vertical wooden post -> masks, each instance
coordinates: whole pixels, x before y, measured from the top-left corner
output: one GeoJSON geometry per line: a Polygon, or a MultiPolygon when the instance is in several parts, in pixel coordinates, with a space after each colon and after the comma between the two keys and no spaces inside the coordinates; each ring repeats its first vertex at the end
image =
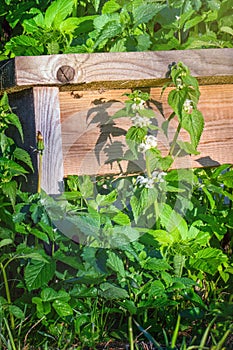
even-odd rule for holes
{"type": "Polygon", "coordinates": [[[36,132],[40,131],[43,137],[45,146],[43,157],[42,177],[41,186],[44,191],[48,194],[57,194],[63,191],[63,166],[62,143],[60,116],[59,91],[58,87],[35,87],[33,90],[34,103],[35,121],[36,132]]]}
{"type": "Polygon", "coordinates": [[[16,142],[30,153],[35,171],[34,174],[30,174],[28,177],[28,181],[23,185],[23,190],[27,190],[31,192],[37,192],[38,170],[36,144],[36,136],[38,131],[40,131],[43,137],[45,146],[43,157],[43,163],[41,185],[42,189],[48,194],[57,194],[63,192],[63,167],[62,144],[60,117],[59,90],[58,87],[35,87],[9,95],[10,103],[13,110],[19,117],[23,126],[24,136],[24,143],[16,142]]]}

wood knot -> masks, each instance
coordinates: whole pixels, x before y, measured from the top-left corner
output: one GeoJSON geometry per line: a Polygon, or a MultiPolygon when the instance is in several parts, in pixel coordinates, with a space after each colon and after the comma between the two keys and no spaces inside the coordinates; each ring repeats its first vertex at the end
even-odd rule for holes
{"type": "Polygon", "coordinates": [[[73,80],[75,74],[75,70],[71,66],[65,65],[59,68],[57,72],[57,78],[60,82],[65,83],[67,83],[73,80]]]}

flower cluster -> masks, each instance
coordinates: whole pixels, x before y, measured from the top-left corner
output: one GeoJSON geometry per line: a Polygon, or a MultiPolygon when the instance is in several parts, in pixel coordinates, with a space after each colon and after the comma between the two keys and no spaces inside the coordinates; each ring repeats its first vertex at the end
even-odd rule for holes
{"type": "Polygon", "coordinates": [[[144,139],[143,143],[141,143],[138,147],[138,151],[144,153],[148,150],[152,148],[156,148],[157,146],[157,138],[155,136],[151,135],[146,135],[144,139]]]}
{"type": "Polygon", "coordinates": [[[135,97],[133,100],[134,103],[132,105],[132,109],[133,111],[137,111],[144,108],[145,102],[144,100],[138,97],[135,97]]]}
{"type": "Polygon", "coordinates": [[[191,114],[193,110],[193,101],[189,99],[186,99],[183,105],[183,108],[186,113],[191,114]]]}
{"type": "Polygon", "coordinates": [[[140,116],[137,112],[135,116],[131,118],[132,121],[134,126],[142,128],[145,127],[150,127],[148,126],[152,123],[150,119],[151,118],[145,117],[140,116]]]}
{"type": "Polygon", "coordinates": [[[138,176],[136,182],[137,185],[138,183],[140,187],[151,188],[153,188],[155,184],[157,184],[165,182],[164,177],[167,174],[164,172],[154,171],[151,175],[151,177],[142,176],[138,176]]]}

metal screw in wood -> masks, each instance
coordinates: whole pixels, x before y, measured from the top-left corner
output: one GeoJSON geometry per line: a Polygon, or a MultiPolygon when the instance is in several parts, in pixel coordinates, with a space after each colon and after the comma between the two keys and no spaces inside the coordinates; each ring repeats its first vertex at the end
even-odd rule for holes
{"type": "Polygon", "coordinates": [[[59,68],[57,72],[57,78],[60,82],[65,83],[67,83],[73,80],[75,74],[75,70],[71,66],[65,65],[59,68]]]}

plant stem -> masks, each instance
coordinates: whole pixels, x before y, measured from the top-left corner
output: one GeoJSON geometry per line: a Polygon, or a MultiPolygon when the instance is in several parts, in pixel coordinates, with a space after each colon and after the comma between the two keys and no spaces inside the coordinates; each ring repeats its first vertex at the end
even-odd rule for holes
{"type": "Polygon", "coordinates": [[[181,123],[179,123],[179,124],[176,131],[172,142],[171,145],[169,153],[170,156],[174,155],[173,154],[176,143],[177,140],[181,129],[181,123]]]}
{"type": "Polygon", "coordinates": [[[132,316],[131,314],[128,318],[128,326],[129,338],[130,350],[134,350],[134,345],[133,332],[132,317],[132,316]]]}
{"type": "MultiPolygon", "coordinates": [[[[9,286],[6,272],[5,268],[1,262],[0,266],[2,271],[3,277],[5,288],[7,301],[9,305],[13,304],[11,302],[11,298],[9,286]]],[[[11,327],[14,331],[15,328],[15,326],[14,317],[13,315],[10,311],[10,315],[11,327]]]]}
{"type": "Polygon", "coordinates": [[[38,173],[38,181],[37,192],[40,193],[41,191],[42,170],[42,163],[44,147],[44,142],[43,137],[40,131],[38,131],[37,136],[37,150],[39,154],[39,158],[38,173]]]}
{"type": "Polygon", "coordinates": [[[172,350],[174,348],[175,348],[178,335],[180,324],[180,322],[181,318],[179,313],[177,319],[177,320],[174,332],[172,336],[171,345],[172,350]]]}
{"type": "Polygon", "coordinates": [[[42,171],[42,158],[43,156],[40,152],[39,156],[39,160],[38,173],[38,181],[37,192],[40,193],[41,191],[41,187],[42,171]]]}
{"type": "Polygon", "coordinates": [[[7,329],[11,344],[12,350],[17,350],[15,345],[14,340],[12,335],[11,330],[8,323],[6,319],[4,317],[5,324],[7,329]]]}

